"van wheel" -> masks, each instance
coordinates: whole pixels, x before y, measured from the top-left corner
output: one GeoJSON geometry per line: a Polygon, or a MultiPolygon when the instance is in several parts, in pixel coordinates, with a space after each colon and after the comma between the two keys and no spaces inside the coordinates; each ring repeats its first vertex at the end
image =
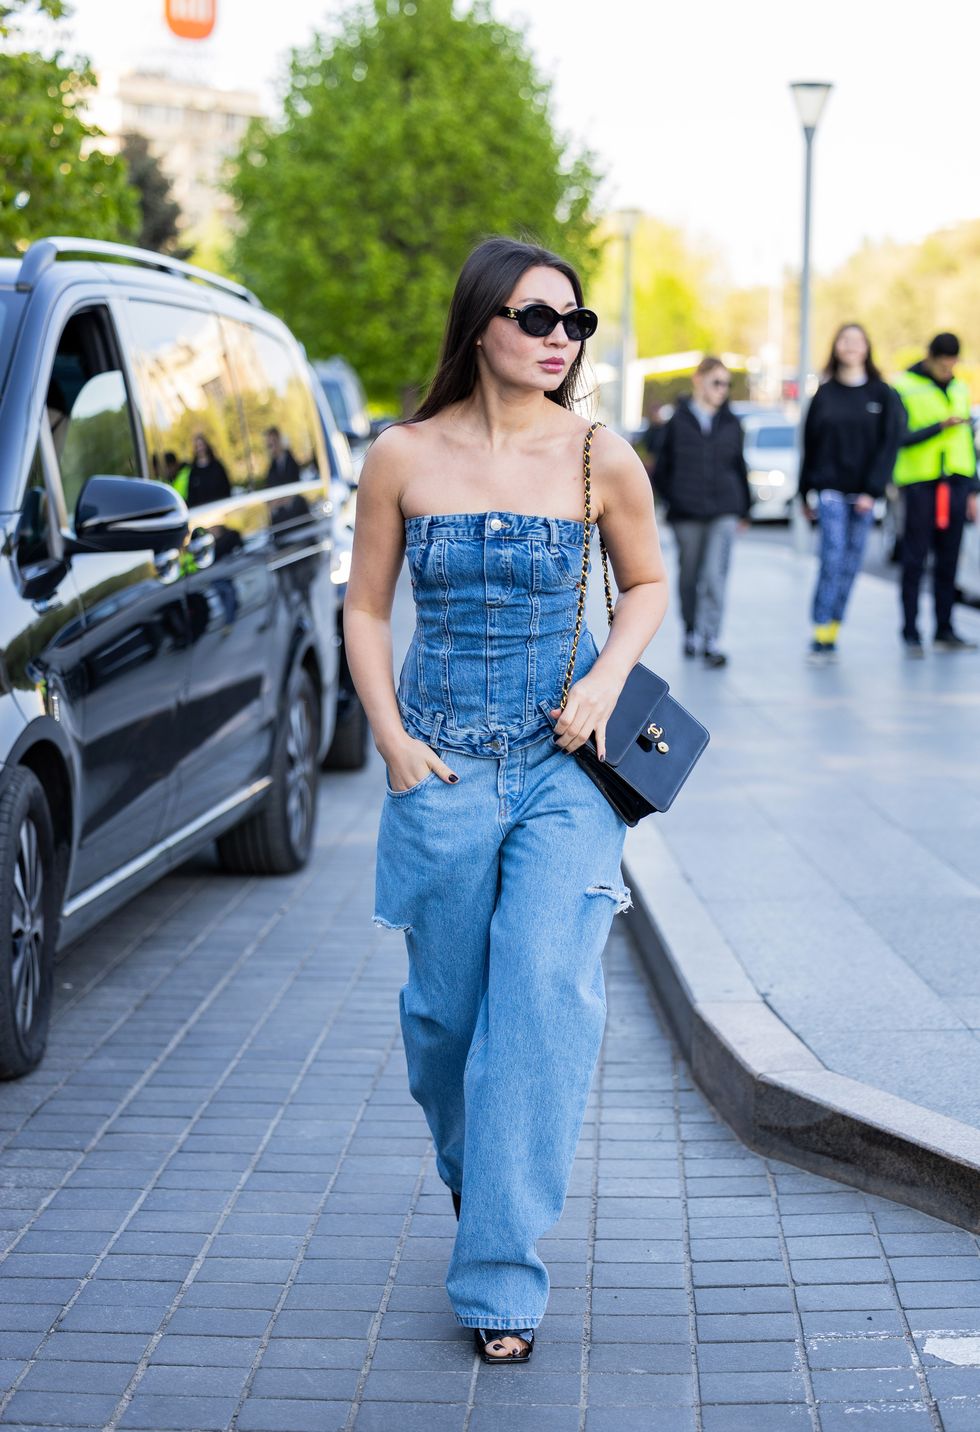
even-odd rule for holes
{"type": "Polygon", "coordinates": [[[0,792],[0,1079],[17,1078],[39,1065],[46,1046],[53,991],[54,959],[60,914],[59,880],[51,818],[43,788],[32,772],[22,767],[11,769],[0,792]]]}
{"type": "Polygon", "coordinates": [[[217,839],[218,856],[224,868],[233,873],[278,875],[292,873],[307,864],[314,838],[318,784],[316,762],[320,725],[319,706],[312,678],[300,667],[292,676],[276,740],[271,773],[272,785],[259,811],[217,839]]]}
{"type": "Polygon", "coordinates": [[[342,716],[338,720],[333,739],[323,762],[323,770],[359,770],[364,768],[368,760],[369,727],[365,711],[355,693],[351,692],[342,716]]]}

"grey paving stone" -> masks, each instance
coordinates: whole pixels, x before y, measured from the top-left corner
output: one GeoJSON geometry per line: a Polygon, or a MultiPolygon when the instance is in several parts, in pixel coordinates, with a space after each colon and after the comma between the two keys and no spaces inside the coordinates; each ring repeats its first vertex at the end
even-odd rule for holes
{"type": "MultiPolygon", "coordinates": [[[[496,1407],[475,1405],[469,1425],[470,1432],[518,1432],[526,1415],[526,1409],[520,1405],[504,1404],[496,1407]]],[[[549,1407],[538,1404],[534,1407],[532,1415],[535,1432],[579,1432],[579,1409],[575,1407],[549,1407]]]]}
{"type": "Polygon", "coordinates": [[[694,1400],[694,1386],[692,1377],[688,1374],[663,1373],[639,1374],[612,1372],[597,1372],[589,1377],[589,1399],[591,1407],[670,1407],[691,1405],[694,1400]]]}
{"type": "Polygon", "coordinates": [[[589,1407],[586,1419],[586,1432],[694,1432],[695,1424],[693,1408],[670,1407],[666,1409],[629,1407],[601,1408],[589,1407]]]}
{"type": "Polygon", "coordinates": [[[739,1404],[751,1403],[786,1403],[804,1401],[805,1393],[801,1373],[794,1371],[729,1371],[709,1372],[701,1369],[699,1381],[701,1399],[705,1403],[713,1404],[727,1402],[739,1404]]]}
{"type": "Polygon", "coordinates": [[[974,1432],[980,1422],[980,1400],[970,1399],[944,1399],[937,1404],[942,1421],[943,1432],[974,1432]]]}
{"type": "Polygon", "coordinates": [[[703,1432],[794,1432],[797,1427],[810,1429],[812,1424],[808,1407],[804,1404],[752,1404],[741,1406],[730,1404],[711,1405],[703,1404],[701,1409],[703,1432]]]}
{"type": "Polygon", "coordinates": [[[75,1427],[100,1426],[112,1415],[117,1399],[113,1396],[101,1396],[68,1392],[16,1391],[3,1416],[4,1423],[19,1425],[60,1426],[75,1427]]]}
{"type": "Polygon", "coordinates": [[[132,1369],[128,1364],[96,1361],[89,1363],[74,1361],[59,1361],[42,1357],[27,1373],[21,1384],[24,1391],[43,1391],[118,1396],[122,1393],[130,1380],[132,1369]]]}
{"type": "Polygon", "coordinates": [[[807,1359],[811,1369],[882,1368],[900,1369],[913,1367],[913,1350],[903,1337],[853,1337],[809,1338],[807,1345],[807,1359]]]}
{"type": "MultiPolygon", "coordinates": [[[[929,1409],[923,1404],[888,1405],[884,1411],[865,1404],[843,1404],[823,1403],[820,1408],[821,1432],[934,1432],[934,1423],[929,1409]]],[[[943,1426],[946,1432],[955,1432],[955,1428],[944,1419],[943,1426]]]]}
{"type": "Polygon", "coordinates": [[[906,1368],[894,1370],[870,1369],[845,1369],[832,1371],[814,1370],[811,1375],[815,1395],[820,1402],[827,1401],[867,1402],[874,1401],[917,1401],[921,1398],[919,1384],[913,1370],[906,1368]]]}
{"type": "Polygon", "coordinates": [[[165,1429],[193,1428],[197,1432],[225,1432],[237,1402],[234,1397],[185,1397],[177,1395],[145,1395],[138,1390],[120,1420],[119,1427],[138,1429],[142,1432],[161,1432],[165,1429]]]}
{"type": "Polygon", "coordinates": [[[701,1373],[740,1372],[792,1372],[800,1360],[797,1342],[787,1340],[783,1342],[700,1343],[696,1345],[698,1367],[701,1373]]]}
{"type": "Polygon", "coordinates": [[[347,1424],[350,1409],[347,1401],[336,1402],[316,1401],[307,1402],[254,1398],[249,1397],[243,1405],[237,1420],[239,1432],[342,1432],[347,1424]]]}
{"type": "MultiPolygon", "coordinates": [[[[447,1372],[431,1373],[408,1370],[390,1371],[379,1370],[370,1372],[365,1384],[363,1396],[366,1401],[399,1402],[430,1402],[465,1403],[469,1386],[470,1372],[447,1372]]],[[[503,1376],[509,1370],[493,1369],[494,1373],[503,1376]]]]}
{"type": "MultiPolygon", "coordinates": [[[[378,1402],[364,1402],[358,1412],[355,1424],[356,1432],[391,1432],[394,1428],[401,1432],[461,1432],[465,1418],[465,1407],[430,1402],[414,1404],[403,1401],[378,1402]]],[[[269,1432],[279,1432],[278,1427],[269,1432]]],[[[305,1427],[297,1432],[307,1432],[305,1427]]],[[[313,1432],[321,1432],[317,1427],[313,1432]]]]}

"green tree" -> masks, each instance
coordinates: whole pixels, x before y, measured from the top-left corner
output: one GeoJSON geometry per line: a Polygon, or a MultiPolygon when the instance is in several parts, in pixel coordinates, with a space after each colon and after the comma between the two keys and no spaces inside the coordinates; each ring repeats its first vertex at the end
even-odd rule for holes
{"type": "Polygon", "coordinates": [[[159,253],[172,253],[184,258],[189,251],[178,248],[180,209],[172,195],[171,182],[153,153],[145,136],[131,133],[124,135],[121,146],[121,155],[126,165],[129,182],[137,190],[139,206],[139,225],[132,238],[139,246],[159,253]]]}
{"type": "Polygon", "coordinates": [[[244,224],[233,253],[235,271],[287,320],[315,357],[340,351],[358,368],[373,398],[389,402],[425,382],[432,373],[454,277],[471,246],[492,231],[533,236],[588,269],[595,261],[589,212],[597,180],[589,154],[573,153],[555,132],[549,112],[549,88],[536,73],[522,34],[492,19],[487,0],[456,15],[451,0],[374,0],[346,12],[333,39],[320,36],[292,57],[282,123],[251,125],[231,187],[244,224]]]}
{"type": "Polygon", "coordinates": [[[0,5],[0,37],[3,49],[0,82],[0,251],[26,248],[31,241],[47,233],[78,233],[91,238],[120,239],[132,231],[138,224],[136,197],[128,182],[124,162],[96,148],[101,133],[78,112],[96,80],[86,60],[67,58],[60,50],[48,55],[18,49],[15,19],[33,9],[55,21],[69,12],[62,0],[8,0],[0,5]]]}

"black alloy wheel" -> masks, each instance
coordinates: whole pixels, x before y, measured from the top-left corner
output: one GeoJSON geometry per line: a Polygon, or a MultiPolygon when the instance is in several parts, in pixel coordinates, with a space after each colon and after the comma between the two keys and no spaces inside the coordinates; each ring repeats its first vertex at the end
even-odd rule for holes
{"type": "Polygon", "coordinates": [[[17,767],[6,774],[0,794],[0,1078],[16,1078],[36,1067],[45,1050],[52,1003],[54,960],[60,912],[60,886],[51,818],[43,788],[31,771],[17,767]]]}
{"type": "Polygon", "coordinates": [[[320,708],[316,688],[308,671],[298,667],[291,676],[275,740],[268,793],[259,810],[219,838],[216,846],[223,867],[230,872],[248,874],[290,874],[303,867],[309,859],[315,831],[318,784],[317,756],[320,728],[320,708]]]}

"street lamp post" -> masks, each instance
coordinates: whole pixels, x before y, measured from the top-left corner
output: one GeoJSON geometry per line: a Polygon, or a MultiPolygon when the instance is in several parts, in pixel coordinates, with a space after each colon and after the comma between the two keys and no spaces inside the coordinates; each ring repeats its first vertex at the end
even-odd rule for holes
{"type": "Polygon", "coordinates": [[[634,340],[632,276],[632,240],[634,231],[642,215],[638,210],[625,209],[619,212],[620,230],[623,243],[623,270],[619,402],[619,424],[621,432],[627,432],[629,420],[629,370],[633,355],[634,340]]]}
{"type": "Polygon", "coordinates": [[[790,87],[803,130],[805,145],[805,164],[802,262],[800,282],[800,335],[798,393],[801,417],[805,409],[806,391],[809,372],[810,278],[813,142],[818,124],[833,85],[825,82],[794,82],[790,87]]]}

